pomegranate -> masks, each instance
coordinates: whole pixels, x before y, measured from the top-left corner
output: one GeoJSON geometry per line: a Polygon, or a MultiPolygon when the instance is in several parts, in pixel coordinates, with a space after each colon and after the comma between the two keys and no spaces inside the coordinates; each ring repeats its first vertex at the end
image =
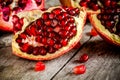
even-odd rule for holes
{"type": "MultiPolygon", "coordinates": [[[[7,31],[8,32],[12,32],[13,30],[13,22],[12,24],[13,15],[15,15],[22,11],[25,11],[35,9],[43,9],[44,7],[44,0],[0,0],[0,30],[7,31]]],[[[17,23],[16,25],[19,26],[21,25],[17,23]]]]}
{"type": "Polygon", "coordinates": [[[119,0],[60,0],[60,1],[64,6],[75,7],[80,7],[78,8],[82,7],[86,8],[89,15],[90,12],[91,13],[97,13],[100,9],[104,7],[114,6],[118,3],[116,2],[119,2],[119,0]]]}
{"type": "Polygon", "coordinates": [[[20,57],[32,60],[48,60],[56,58],[66,53],[70,50],[78,43],[81,38],[82,29],[85,23],[86,19],[86,11],[83,9],[63,7],[57,6],[59,7],[52,7],[45,11],[35,10],[30,11],[22,12],[17,15],[20,19],[18,21],[19,23],[21,18],[23,18],[23,25],[21,30],[16,32],[14,36],[13,35],[12,45],[12,49],[14,54],[20,57]],[[23,14],[25,15],[22,15],[23,14]],[[27,15],[29,16],[26,16],[27,15]]]}
{"type": "MultiPolygon", "coordinates": [[[[93,14],[89,16],[90,21],[91,23],[94,27],[100,36],[108,42],[112,44],[115,44],[120,46],[120,5],[116,3],[112,4],[112,5],[116,4],[117,5],[113,6],[102,8],[98,14],[93,14]]],[[[107,7],[109,4],[106,3],[107,7]]],[[[115,1],[117,2],[118,0],[115,1]]]]}

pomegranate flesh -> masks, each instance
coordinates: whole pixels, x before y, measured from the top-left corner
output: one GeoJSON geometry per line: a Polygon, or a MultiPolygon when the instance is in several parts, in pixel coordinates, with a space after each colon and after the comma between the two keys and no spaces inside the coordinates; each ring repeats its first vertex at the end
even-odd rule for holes
{"type": "MultiPolygon", "coordinates": [[[[12,45],[12,49],[14,54],[23,58],[34,60],[49,60],[60,56],[66,53],[74,47],[79,41],[81,37],[82,29],[85,23],[86,19],[86,11],[85,13],[84,9],[72,8],[63,7],[57,6],[59,7],[52,7],[45,11],[36,10],[28,11],[19,14],[18,16],[20,16],[20,19],[24,17],[23,22],[23,26],[21,30],[16,32],[13,38],[12,45]],[[21,14],[25,14],[29,15],[30,13],[30,16],[24,16],[21,14]]],[[[17,21],[17,20],[18,19],[14,20],[17,21]]]]}

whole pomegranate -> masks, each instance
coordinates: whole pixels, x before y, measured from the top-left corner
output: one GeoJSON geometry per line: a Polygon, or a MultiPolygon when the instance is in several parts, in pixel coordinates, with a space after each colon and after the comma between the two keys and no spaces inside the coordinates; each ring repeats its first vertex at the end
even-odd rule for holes
{"type": "Polygon", "coordinates": [[[20,23],[20,20],[23,19],[23,22],[22,29],[16,32],[13,38],[12,43],[12,49],[14,54],[20,57],[32,60],[48,60],[53,59],[62,55],[66,53],[70,50],[78,43],[81,38],[82,29],[85,23],[86,19],[86,13],[84,9],[76,8],[72,8],[57,6],[59,7],[52,7],[45,11],[35,10],[29,11],[25,11],[18,14],[17,15],[16,17],[19,18],[14,20],[17,21],[20,23]]]}
{"type": "MultiPolygon", "coordinates": [[[[9,32],[13,32],[13,22],[12,24],[13,15],[15,15],[19,13],[20,12],[29,10],[38,9],[43,9],[44,7],[44,0],[0,0],[0,30],[6,31],[9,32]]],[[[18,25],[20,25],[19,23],[18,25]]]]}

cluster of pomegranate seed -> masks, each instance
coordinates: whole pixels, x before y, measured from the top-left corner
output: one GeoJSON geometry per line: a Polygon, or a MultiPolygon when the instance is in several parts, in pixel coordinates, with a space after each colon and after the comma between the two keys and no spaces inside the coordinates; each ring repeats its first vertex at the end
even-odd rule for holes
{"type": "Polygon", "coordinates": [[[77,30],[75,20],[73,16],[70,15],[72,15],[77,16],[79,13],[79,9],[77,8],[70,8],[70,9],[66,7],[67,8],[62,9],[60,8],[56,8],[54,9],[50,12],[44,12],[41,17],[42,18],[40,18],[33,22],[29,25],[28,26],[21,34],[19,34],[17,39],[16,40],[16,41],[19,45],[20,46],[20,50],[29,54],[38,55],[46,55],[48,53],[53,53],[55,52],[62,47],[66,46],[71,38],[73,38],[76,34],[77,30]]]}
{"type": "Polygon", "coordinates": [[[117,4],[119,0],[81,0],[79,3],[80,6],[85,7],[86,7],[95,11],[103,7],[104,6],[105,7],[116,6],[116,4],[117,4]]]}
{"type": "Polygon", "coordinates": [[[20,30],[22,29],[23,23],[23,18],[19,18],[17,15],[13,15],[12,20],[13,24],[14,28],[13,26],[14,30],[13,28],[14,32],[15,33],[20,30]]]}
{"type": "Polygon", "coordinates": [[[107,29],[112,33],[114,33],[120,36],[120,5],[115,5],[117,6],[107,7],[103,9],[101,9],[101,13],[98,14],[97,17],[101,22],[102,25],[105,26],[106,30],[107,29]]]}
{"type": "MultiPolygon", "coordinates": [[[[86,71],[86,66],[84,64],[80,64],[80,65],[74,67],[73,69],[73,73],[76,74],[84,74],[86,71]]],[[[82,62],[86,62],[89,58],[90,57],[86,54],[82,54],[84,55],[81,55],[79,61],[82,62]]]]}
{"type": "MultiPolygon", "coordinates": [[[[17,0],[17,1],[14,1],[14,0],[0,0],[0,9],[1,9],[3,16],[3,20],[5,20],[5,21],[9,21],[9,17],[11,12],[13,11],[15,12],[18,12],[22,10],[26,7],[27,3],[30,3],[30,0],[17,0]],[[14,7],[11,7],[11,4],[13,3],[14,7]],[[13,2],[14,2],[14,3],[13,2]]],[[[35,1],[37,5],[40,5],[42,3],[42,0],[35,0],[35,1]]]]}

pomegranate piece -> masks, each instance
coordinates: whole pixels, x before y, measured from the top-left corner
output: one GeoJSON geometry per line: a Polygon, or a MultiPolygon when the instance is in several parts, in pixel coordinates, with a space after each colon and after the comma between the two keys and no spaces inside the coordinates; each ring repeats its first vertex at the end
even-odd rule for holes
{"type": "Polygon", "coordinates": [[[83,17],[80,16],[80,13],[83,11],[84,13],[84,10],[79,10],[78,8],[70,8],[70,9],[66,7],[65,8],[58,6],[60,7],[55,7],[51,8],[46,11],[38,12],[38,10],[28,11],[28,15],[30,11],[31,13],[29,14],[33,14],[29,17],[35,17],[37,18],[32,18],[31,21],[27,18],[30,16],[24,18],[22,17],[20,18],[16,16],[14,16],[14,24],[21,23],[19,24],[24,24],[22,29],[21,29],[17,32],[15,34],[16,37],[13,38],[13,44],[12,42],[13,49],[13,53],[17,55],[20,52],[14,51],[18,49],[19,49],[21,53],[20,54],[22,55],[18,55],[21,57],[30,59],[35,60],[47,60],[55,58],[65,53],[71,49],[76,45],[79,40],[81,36],[81,32],[82,32],[79,28],[83,29],[82,28],[81,25],[85,25],[84,24],[85,19],[83,21],[82,18],[85,18],[85,15],[87,13],[83,14],[82,13],[83,17]],[[38,15],[33,11],[35,11],[39,13],[39,17],[34,15],[38,15]],[[20,47],[16,49],[15,50],[16,46],[15,48],[16,44],[20,47]],[[69,12],[71,11],[75,12],[73,13],[69,12]],[[58,17],[59,15],[59,19],[58,17]],[[31,54],[31,58],[30,56],[31,54]],[[35,13],[32,13],[33,12],[35,13]],[[81,17],[81,20],[80,18],[81,17]],[[82,21],[79,21],[80,20],[82,21]],[[79,25],[81,26],[78,26],[79,25]],[[24,55],[25,54],[27,55],[24,55]]]}
{"type": "Polygon", "coordinates": [[[35,71],[41,71],[45,70],[46,67],[44,63],[39,61],[39,62],[36,63],[35,67],[35,71]]]}
{"type": "MultiPolygon", "coordinates": [[[[1,13],[0,18],[1,23],[0,21],[0,23],[1,27],[0,25],[0,30],[9,31],[7,32],[11,31],[9,32],[15,32],[19,31],[19,30],[12,28],[15,26],[13,25],[17,25],[17,29],[19,26],[19,24],[18,23],[16,24],[14,23],[19,22],[18,21],[17,17],[16,17],[12,15],[17,15],[22,12],[35,9],[40,9],[44,8],[44,0],[0,0],[0,15],[1,13]]],[[[19,23],[20,21],[20,24],[24,25],[22,24],[24,24],[22,19],[20,19],[19,23]]]]}
{"type": "Polygon", "coordinates": [[[84,74],[86,72],[86,68],[85,65],[78,65],[80,66],[75,66],[73,69],[73,73],[76,74],[84,74]]]}
{"type": "Polygon", "coordinates": [[[82,54],[84,55],[81,55],[79,60],[81,61],[79,62],[86,62],[89,58],[90,57],[86,54],[82,54]]]}

